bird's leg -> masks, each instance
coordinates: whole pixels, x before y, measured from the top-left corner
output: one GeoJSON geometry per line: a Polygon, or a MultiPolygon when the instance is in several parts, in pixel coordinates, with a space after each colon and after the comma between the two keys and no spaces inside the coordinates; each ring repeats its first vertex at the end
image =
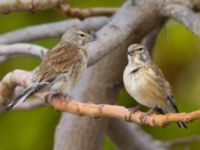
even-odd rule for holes
{"type": "Polygon", "coordinates": [[[135,112],[139,110],[140,110],[141,106],[142,105],[136,105],[135,107],[129,108],[129,111],[134,113],[135,112]]]}
{"type": "Polygon", "coordinates": [[[125,120],[129,122],[131,122],[131,118],[132,114],[133,114],[141,108],[141,105],[138,105],[134,107],[128,109],[129,111],[130,112],[128,117],[125,117],[125,120]]]}
{"type": "Polygon", "coordinates": [[[155,113],[159,108],[160,107],[156,106],[152,108],[147,112],[147,115],[150,115],[155,113]]]}

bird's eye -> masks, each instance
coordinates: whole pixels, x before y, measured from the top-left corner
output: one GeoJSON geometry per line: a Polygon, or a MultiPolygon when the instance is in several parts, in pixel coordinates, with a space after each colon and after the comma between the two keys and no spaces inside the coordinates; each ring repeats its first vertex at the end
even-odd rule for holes
{"type": "Polygon", "coordinates": [[[140,48],[137,50],[142,51],[143,51],[143,48],[140,48]]]}
{"type": "Polygon", "coordinates": [[[80,37],[84,37],[84,34],[79,34],[80,37]]]}
{"type": "Polygon", "coordinates": [[[136,50],[137,53],[142,53],[144,50],[144,48],[142,47],[138,48],[136,50]]]}

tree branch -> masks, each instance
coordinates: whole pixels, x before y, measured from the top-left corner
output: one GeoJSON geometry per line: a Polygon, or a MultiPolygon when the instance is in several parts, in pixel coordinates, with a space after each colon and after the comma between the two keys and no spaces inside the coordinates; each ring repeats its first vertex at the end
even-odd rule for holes
{"type": "Polygon", "coordinates": [[[62,35],[65,31],[71,28],[76,28],[81,30],[88,31],[97,30],[106,24],[109,20],[109,18],[105,17],[90,17],[92,18],[83,19],[85,20],[81,21],[78,19],[72,19],[64,21],[57,22],[55,23],[51,23],[39,25],[32,26],[21,29],[14,31],[10,32],[0,35],[0,43],[3,44],[9,44],[21,42],[27,42],[31,41],[44,39],[58,37],[62,35]]]}
{"type": "Polygon", "coordinates": [[[142,40],[142,44],[145,45],[145,46],[148,50],[150,54],[151,54],[155,45],[157,37],[163,25],[163,23],[162,23],[157,27],[150,33],[142,40]]]}
{"type": "Polygon", "coordinates": [[[6,104],[12,99],[14,91],[16,86],[21,85],[19,86],[24,86],[24,87],[29,83],[31,78],[32,78],[32,74],[29,72],[21,70],[15,70],[9,73],[5,76],[4,77],[1,81],[0,84],[0,103],[2,104],[6,104]]]}
{"type": "Polygon", "coordinates": [[[54,8],[58,6],[62,1],[62,0],[31,0],[20,1],[16,0],[1,0],[0,3],[0,13],[2,13],[6,14],[12,12],[19,12],[23,11],[34,12],[42,11],[48,9],[54,8]]]}
{"type": "Polygon", "coordinates": [[[154,139],[153,138],[152,136],[145,132],[137,125],[133,123],[127,123],[123,121],[118,119],[113,118],[111,119],[110,119],[107,131],[108,134],[111,139],[118,148],[120,150],[134,150],[132,149],[139,150],[162,150],[166,150],[168,149],[164,147],[162,142],[154,139]]]}
{"type": "Polygon", "coordinates": [[[176,20],[184,25],[195,34],[199,36],[200,36],[200,16],[194,13],[194,11],[190,8],[186,6],[177,4],[169,4],[165,6],[164,6],[162,10],[161,11],[164,16],[170,17],[176,20]]]}
{"type": "MultiPolygon", "coordinates": [[[[47,93],[43,93],[37,94],[38,96],[44,100],[49,102],[55,109],[60,111],[63,112],[69,112],[78,115],[86,115],[94,117],[112,117],[120,119],[127,121],[134,122],[141,124],[144,124],[152,126],[158,126],[163,127],[173,122],[190,122],[192,121],[200,118],[200,110],[194,111],[190,113],[172,113],[164,115],[160,115],[154,114],[149,115],[140,111],[139,111],[132,113],[127,109],[125,108],[126,107],[103,104],[98,104],[100,105],[89,103],[82,103],[72,99],[67,98],[63,99],[58,98],[60,97],[55,97],[51,100],[49,100],[49,96],[52,93],[48,92],[47,93]]],[[[11,96],[13,92],[14,88],[17,85],[25,86],[31,78],[31,73],[19,70],[17,70],[7,74],[0,83],[0,90],[1,96],[0,98],[2,98],[3,94],[6,98],[11,96]],[[8,92],[7,96],[4,95],[7,93],[8,92]]],[[[5,102],[5,99],[2,99],[1,102],[5,102]]]]}
{"type": "Polygon", "coordinates": [[[160,115],[156,114],[149,115],[140,111],[134,112],[136,113],[131,113],[129,110],[122,106],[118,106],[103,104],[98,105],[89,103],[83,103],[70,99],[61,100],[58,98],[54,98],[50,103],[55,109],[64,112],[69,112],[78,115],[88,115],[94,117],[111,117],[121,119],[126,121],[135,122],[139,124],[143,124],[153,126],[157,126],[164,127],[170,123],[177,122],[190,122],[192,121],[200,118],[200,110],[194,111],[190,113],[172,113],[164,115],[160,115]]]}
{"type": "Polygon", "coordinates": [[[167,148],[171,148],[175,146],[182,145],[188,145],[195,142],[199,142],[200,140],[200,136],[198,135],[194,135],[196,136],[186,137],[182,138],[168,141],[164,142],[163,141],[163,146],[167,148]]]}
{"type": "Polygon", "coordinates": [[[41,58],[44,56],[47,51],[47,49],[41,46],[33,45],[35,44],[31,44],[17,43],[19,44],[5,45],[0,45],[0,55],[1,57],[5,57],[7,58],[12,56],[21,55],[28,55],[35,56],[41,58]]]}
{"type": "Polygon", "coordinates": [[[82,19],[93,16],[112,16],[114,12],[115,13],[118,8],[90,8],[83,9],[79,8],[72,8],[69,4],[65,3],[63,3],[58,7],[58,11],[59,11],[61,15],[69,17],[76,17],[80,19],[82,19]]]}

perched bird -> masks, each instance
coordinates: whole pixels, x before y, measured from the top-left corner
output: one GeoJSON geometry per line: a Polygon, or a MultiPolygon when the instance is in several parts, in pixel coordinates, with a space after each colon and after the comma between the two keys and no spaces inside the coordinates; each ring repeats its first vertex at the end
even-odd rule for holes
{"type": "Polygon", "coordinates": [[[26,89],[24,90],[22,94],[17,97],[7,106],[8,110],[12,109],[13,108],[18,104],[21,102],[25,101],[27,97],[32,95],[39,91],[50,90],[56,93],[57,92],[65,95],[66,94],[74,87],[76,83],[79,79],[82,72],[83,72],[87,65],[87,54],[85,50],[85,44],[93,39],[92,38],[89,34],[88,34],[84,32],[72,29],[67,31],[66,32],[62,37],[61,42],[47,52],[43,59],[41,63],[33,72],[33,77],[30,83],[26,89]]]}
{"type": "MultiPolygon", "coordinates": [[[[147,107],[149,107],[157,111],[162,114],[167,113],[177,113],[179,112],[175,103],[173,95],[170,84],[168,82],[165,78],[161,71],[152,61],[149,53],[147,49],[143,46],[139,44],[133,44],[128,47],[128,64],[124,70],[123,79],[125,87],[125,88],[130,95],[139,103],[147,107]]],[[[181,128],[187,128],[187,126],[182,122],[177,122],[178,126],[181,128]]]]}

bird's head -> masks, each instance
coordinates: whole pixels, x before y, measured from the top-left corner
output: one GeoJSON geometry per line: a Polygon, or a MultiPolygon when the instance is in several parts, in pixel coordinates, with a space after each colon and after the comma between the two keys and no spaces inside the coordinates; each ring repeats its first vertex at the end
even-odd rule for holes
{"type": "Polygon", "coordinates": [[[147,48],[139,44],[133,44],[129,46],[128,49],[128,59],[129,63],[132,63],[143,64],[147,63],[151,61],[151,58],[149,53],[147,49],[145,49],[147,48]]]}
{"type": "Polygon", "coordinates": [[[61,41],[64,42],[68,41],[66,42],[71,42],[77,45],[81,46],[85,46],[86,43],[94,40],[92,36],[89,34],[85,32],[78,30],[72,29],[67,31],[63,34],[62,39],[61,41]]]}

